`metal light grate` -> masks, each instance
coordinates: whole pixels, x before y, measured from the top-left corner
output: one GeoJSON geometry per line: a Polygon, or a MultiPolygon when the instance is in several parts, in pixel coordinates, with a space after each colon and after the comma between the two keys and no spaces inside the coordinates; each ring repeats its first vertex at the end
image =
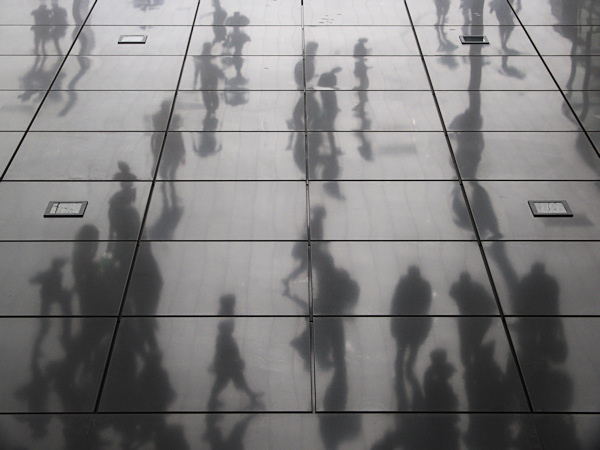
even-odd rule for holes
{"type": "Polygon", "coordinates": [[[121,35],[118,40],[118,44],[145,44],[147,40],[147,35],[121,35]]]}
{"type": "Polygon", "coordinates": [[[83,217],[88,203],[87,201],[51,201],[48,205],[45,212],[44,217],[83,217]]]}
{"type": "Polygon", "coordinates": [[[572,217],[573,214],[565,200],[534,200],[532,201],[527,201],[532,212],[535,217],[572,217]]]}
{"type": "Polygon", "coordinates": [[[462,44],[489,44],[489,41],[485,35],[460,35],[460,40],[462,44]]]}

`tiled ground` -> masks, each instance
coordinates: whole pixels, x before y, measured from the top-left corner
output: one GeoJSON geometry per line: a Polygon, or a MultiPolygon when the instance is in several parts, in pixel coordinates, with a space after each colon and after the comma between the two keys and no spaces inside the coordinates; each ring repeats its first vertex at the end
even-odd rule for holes
{"type": "Polygon", "coordinates": [[[492,449],[597,450],[600,446],[600,199],[600,7],[595,0],[202,0],[0,0],[0,449],[492,449]],[[567,200],[574,217],[534,218],[527,201],[567,200]],[[43,217],[50,201],[88,202],[84,217],[43,217]],[[490,44],[461,45],[463,34],[486,34],[490,44]],[[118,44],[120,35],[147,35],[146,44],[118,44]]]}

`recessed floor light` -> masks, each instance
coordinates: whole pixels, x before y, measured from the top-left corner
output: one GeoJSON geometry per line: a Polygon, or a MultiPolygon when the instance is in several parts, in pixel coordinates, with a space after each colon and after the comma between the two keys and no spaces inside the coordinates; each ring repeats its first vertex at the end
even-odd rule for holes
{"type": "Polygon", "coordinates": [[[147,35],[121,35],[118,42],[120,44],[145,44],[147,39],[147,35]]]}
{"type": "Polygon", "coordinates": [[[460,40],[462,44],[489,44],[489,42],[486,36],[484,35],[460,35],[460,40]]]}
{"type": "Polygon", "coordinates": [[[532,212],[535,217],[572,217],[573,214],[568,205],[566,201],[562,200],[536,200],[532,201],[528,201],[528,203],[532,212]]]}
{"type": "Polygon", "coordinates": [[[88,203],[87,201],[51,201],[48,205],[45,212],[44,217],[83,217],[88,203]]]}

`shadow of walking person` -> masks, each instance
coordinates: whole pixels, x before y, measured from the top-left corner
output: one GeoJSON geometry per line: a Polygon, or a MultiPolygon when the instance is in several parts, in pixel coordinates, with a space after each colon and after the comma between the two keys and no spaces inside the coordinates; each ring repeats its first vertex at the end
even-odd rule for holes
{"type": "Polygon", "coordinates": [[[246,394],[250,400],[250,407],[254,408],[262,406],[259,399],[264,393],[254,391],[250,388],[244,375],[245,363],[241,356],[237,342],[233,334],[235,326],[233,317],[235,308],[236,299],[234,295],[229,294],[221,297],[219,301],[220,305],[219,312],[219,316],[228,316],[228,318],[220,321],[218,325],[218,331],[213,362],[209,369],[215,376],[215,380],[213,384],[207,406],[208,411],[217,411],[221,405],[221,403],[218,398],[220,394],[228,385],[231,380],[236,389],[246,394]]]}
{"type": "Polygon", "coordinates": [[[256,415],[251,414],[238,421],[232,428],[227,437],[225,437],[218,423],[223,419],[223,415],[219,414],[211,414],[206,416],[205,420],[206,424],[206,430],[203,436],[203,440],[207,441],[210,446],[211,450],[243,450],[245,447],[243,442],[245,434],[251,421],[256,415]]]}
{"type": "MultiPolygon", "coordinates": [[[[34,346],[34,355],[38,355],[42,341],[43,341],[49,329],[48,317],[51,313],[52,308],[56,303],[63,316],[71,316],[72,312],[72,296],[70,291],[63,286],[63,269],[67,262],[66,258],[54,258],[49,269],[38,273],[30,279],[30,284],[40,284],[40,305],[41,327],[34,346]]],[[[64,322],[62,337],[63,344],[68,341],[71,335],[70,322],[67,318],[64,322]]]]}
{"type": "MultiPolygon", "coordinates": [[[[341,412],[346,410],[349,392],[346,358],[345,320],[341,316],[351,313],[359,299],[360,287],[345,269],[337,267],[326,243],[313,247],[312,262],[316,291],[314,299],[314,313],[320,315],[332,316],[319,322],[315,329],[315,360],[318,368],[326,371],[333,369],[332,377],[324,392],[323,401],[323,410],[329,412],[341,412]]],[[[337,449],[344,441],[352,439],[360,433],[361,425],[361,416],[356,414],[323,414],[318,417],[321,437],[327,449],[337,449]]],[[[325,210],[316,206],[316,234],[323,233],[319,230],[325,210]]]]}

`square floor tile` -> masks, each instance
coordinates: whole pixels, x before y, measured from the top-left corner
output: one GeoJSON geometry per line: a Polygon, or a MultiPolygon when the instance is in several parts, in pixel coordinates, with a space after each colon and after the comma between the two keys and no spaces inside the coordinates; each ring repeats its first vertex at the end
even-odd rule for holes
{"type": "Polygon", "coordinates": [[[151,183],[114,182],[110,183],[94,182],[1,182],[0,187],[0,205],[2,209],[12,213],[3,215],[0,231],[0,240],[136,240],[139,234],[141,218],[146,205],[151,183]],[[65,201],[72,202],[89,201],[83,217],[44,217],[47,206],[51,201],[65,201]]]}
{"type": "Polygon", "coordinates": [[[171,448],[202,448],[204,444],[214,447],[240,445],[244,448],[303,449],[327,450],[340,443],[346,450],[357,450],[399,447],[407,443],[419,449],[438,448],[441,439],[446,448],[457,448],[462,441],[465,449],[476,450],[494,441],[500,449],[510,445],[515,434],[515,438],[524,449],[541,450],[532,416],[527,414],[502,414],[412,413],[379,414],[341,413],[263,414],[255,412],[248,414],[176,414],[172,413],[138,414],[96,414],[86,445],[92,448],[100,442],[109,447],[117,447],[122,440],[134,438],[148,444],[165,443],[171,448]]]}
{"type": "Polygon", "coordinates": [[[227,411],[247,412],[259,410],[272,411],[310,411],[310,373],[304,370],[301,356],[309,353],[308,334],[296,337],[307,324],[306,318],[148,318],[126,319],[121,322],[99,409],[104,412],[227,411]],[[147,351],[137,343],[146,343],[151,351],[147,351]]]}
{"type": "Polygon", "coordinates": [[[514,364],[504,329],[499,318],[402,317],[390,318],[316,318],[315,324],[316,397],[318,411],[417,411],[440,412],[464,411],[475,412],[526,412],[527,406],[521,383],[514,364]]]}
{"type": "Polygon", "coordinates": [[[0,91],[0,131],[22,131],[26,130],[30,123],[44,97],[45,92],[41,91],[27,91],[23,92],[17,91],[0,91]]]}
{"type": "Polygon", "coordinates": [[[112,26],[101,26],[87,25],[75,44],[73,53],[80,56],[101,55],[185,55],[188,42],[191,31],[189,27],[177,26],[136,26],[132,25],[112,26]],[[146,44],[118,44],[121,35],[143,35],[147,36],[146,44]]]}
{"type": "Polygon", "coordinates": [[[303,112],[304,102],[302,93],[287,91],[208,91],[199,92],[183,91],[178,93],[175,107],[170,127],[171,131],[297,131],[304,131],[304,116],[303,112]]]}
{"type": "Polygon", "coordinates": [[[219,56],[223,55],[250,56],[261,56],[272,55],[283,56],[302,55],[303,50],[302,41],[302,28],[298,26],[242,26],[238,27],[232,26],[196,26],[193,30],[192,38],[190,43],[188,55],[194,56],[199,55],[209,55],[219,56]]]}
{"type": "Polygon", "coordinates": [[[600,111],[597,105],[600,96],[598,91],[567,91],[565,95],[569,103],[572,107],[583,126],[588,131],[600,131],[600,121],[598,117],[600,111]]]}
{"type": "Polygon", "coordinates": [[[442,132],[372,132],[356,131],[352,132],[319,133],[315,132],[308,133],[308,164],[311,180],[452,180],[458,178],[448,153],[448,144],[442,132]],[[331,139],[339,150],[338,154],[331,154],[331,139]]]}
{"type": "Polygon", "coordinates": [[[595,242],[495,242],[485,244],[484,248],[505,314],[524,315],[600,315],[600,307],[597,300],[597,293],[600,288],[600,282],[596,274],[596,269],[600,263],[600,245],[595,242]]]}
{"type": "Polygon", "coordinates": [[[341,0],[322,2],[318,0],[306,0],[304,3],[304,20],[306,25],[410,25],[410,21],[404,3],[391,0],[384,0],[374,4],[366,0],[355,0],[350,4],[341,0]]]}
{"type": "Polygon", "coordinates": [[[239,25],[249,25],[253,26],[262,25],[300,25],[302,22],[301,18],[302,14],[302,4],[292,0],[276,1],[278,0],[257,0],[250,2],[243,0],[220,0],[219,4],[220,8],[215,7],[214,3],[206,2],[201,2],[200,7],[196,21],[196,25],[213,25],[217,23],[230,26],[239,25]]]}
{"type": "Polygon", "coordinates": [[[95,5],[89,20],[93,25],[191,25],[198,5],[198,0],[177,0],[165,3],[160,1],[152,2],[123,2],[119,0],[103,0],[95,5]]]}
{"type": "Polygon", "coordinates": [[[67,92],[52,92],[48,101],[44,103],[32,126],[32,130],[37,131],[165,131],[174,93],[167,91],[71,91],[67,92]]]}
{"type": "Polygon", "coordinates": [[[25,448],[35,450],[59,450],[67,448],[85,448],[86,438],[92,425],[92,415],[56,414],[17,414],[13,415],[3,414],[0,418],[0,429],[2,429],[2,437],[0,441],[5,448],[25,448]]]}
{"type": "Polygon", "coordinates": [[[477,3],[462,4],[458,2],[450,2],[444,6],[444,4],[440,4],[440,9],[430,3],[417,0],[407,0],[407,4],[412,20],[415,25],[445,25],[463,26],[470,23],[474,24],[481,23],[488,26],[505,25],[513,25],[518,22],[507,1],[490,4],[480,4],[480,11],[477,10],[477,3]]]}
{"type": "Polygon", "coordinates": [[[306,93],[306,116],[308,123],[308,131],[442,131],[438,112],[431,93],[427,91],[382,91],[352,92],[345,91],[339,92],[328,90],[319,92],[313,91],[306,93]]]}
{"type": "Polygon", "coordinates": [[[117,315],[123,296],[132,258],[135,250],[135,244],[130,242],[80,242],[0,242],[0,296],[2,300],[0,307],[0,316],[27,316],[117,315]]]}
{"type": "Polygon", "coordinates": [[[555,78],[563,90],[596,90],[600,89],[600,80],[598,76],[598,67],[600,63],[600,56],[585,56],[544,56],[544,60],[555,78]]]}
{"type": "Polygon", "coordinates": [[[23,135],[23,132],[0,132],[0,172],[5,170],[19,143],[23,135]]]}
{"type": "Polygon", "coordinates": [[[60,72],[61,80],[53,86],[53,90],[138,90],[175,90],[183,62],[183,56],[148,56],[120,55],[118,56],[69,56],[60,72]]]}
{"type": "Polygon", "coordinates": [[[414,27],[424,55],[454,55],[458,56],[475,55],[536,55],[535,49],[521,27],[517,25],[491,26],[482,27],[476,25],[463,27],[445,25],[447,26],[424,26],[414,27]],[[489,44],[466,45],[461,43],[460,35],[483,35],[487,37],[489,44]]]}
{"type": "Polygon", "coordinates": [[[597,28],[587,25],[577,26],[563,26],[559,25],[549,26],[528,26],[527,31],[538,50],[542,56],[551,55],[562,55],[566,56],[585,55],[600,55],[600,47],[597,43],[598,32],[597,28]]]}
{"type": "Polygon", "coordinates": [[[306,154],[304,134],[296,132],[217,132],[204,131],[195,133],[187,132],[169,132],[166,141],[158,174],[160,180],[305,180],[306,164],[306,154]]]}
{"type": "MultiPolygon", "coordinates": [[[[80,27],[68,26],[60,27],[60,33],[55,44],[51,36],[54,27],[46,25],[37,25],[33,26],[0,26],[0,55],[65,55],[69,50],[74,39],[74,34],[78,32],[80,27]]],[[[5,17],[1,13],[0,17],[5,17]]]]}
{"type": "Polygon", "coordinates": [[[312,234],[311,239],[340,240],[468,240],[475,239],[470,221],[460,221],[460,215],[465,208],[462,194],[458,183],[446,182],[312,182],[310,186],[311,228],[323,228],[321,234],[312,234]]]}
{"type": "Polygon", "coordinates": [[[509,0],[516,10],[520,20],[525,25],[583,25],[587,24],[589,11],[594,8],[593,1],[589,0],[585,0],[561,4],[559,9],[544,0],[531,0],[525,3],[523,2],[519,3],[515,0],[509,0]]]}
{"type": "Polygon", "coordinates": [[[539,56],[472,56],[461,58],[455,58],[451,56],[430,56],[425,58],[427,66],[435,90],[557,90],[557,86],[539,56]],[[480,73],[480,78],[477,84],[472,80],[472,72],[480,73]]]}
{"type": "Polygon", "coordinates": [[[115,319],[87,318],[0,318],[0,352],[3,364],[0,370],[3,382],[0,388],[1,412],[8,413],[93,412],[101,381],[115,324],[115,319]]]}
{"type": "Polygon", "coordinates": [[[596,351],[600,337],[597,318],[541,317],[509,318],[507,321],[528,392],[535,412],[600,412],[600,394],[596,388],[600,380],[600,360],[596,351]]]}
{"type": "Polygon", "coordinates": [[[544,133],[540,132],[458,132],[449,134],[456,159],[463,179],[492,180],[597,180],[600,176],[600,159],[586,136],[583,132],[544,133]]]}
{"type": "Polygon", "coordinates": [[[321,75],[306,81],[308,89],[325,90],[332,88],[327,84],[328,73],[334,70],[338,80],[337,88],[344,90],[431,90],[425,71],[422,58],[414,56],[333,56],[315,56],[311,62],[321,75]]]}
{"type": "Polygon", "coordinates": [[[306,26],[305,30],[306,51],[307,55],[346,56],[365,56],[369,55],[384,56],[420,55],[412,28],[408,26],[395,27],[387,26],[370,27],[366,26],[344,26],[340,27],[320,26],[306,26]],[[309,47],[308,43],[317,43],[309,47]]]}
{"type": "Polygon", "coordinates": [[[230,56],[217,56],[198,55],[187,58],[181,82],[180,89],[185,90],[292,90],[303,89],[303,85],[297,86],[296,81],[296,75],[302,79],[302,58],[298,56],[245,56],[241,58],[234,58],[230,56]],[[299,74],[294,70],[299,67],[299,74]]]}
{"type": "Polygon", "coordinates": [[[450,91],[436,93],[444,120],[449,131],[581,131],[579,125],[559,92],[519,91],[511,91],[499,92],[485,91],[481,92],[475,91],[466,92],[450,91]]]}
{"type": "Polygon", "coordinates": [[[544,449],[551,450],[558,450],[566,448],[578,448],[584,450],[592,450],[597,449],[600,445],[600,415],[594,414],[537,414],[532,417],[534,417],[536,428],[544,449]]]}
{"type": "Polygon", "coordinates": [[[389,315],[499,315],[479,248],[473,242],[312,242],[311,263],[314,313],[318,315],[389,315]]]}
{"type": "MultiPolygon", "coordinates": [[[[62,62],[63,57],[57,56],[0,56],[0,90],[16,90],[31,91],[46,90],[52,82],[62,62]]],[[[23,92],[21,98],[36,95],[35,93],[23,92]]]]}
{"type": "Polygon", "coordinates": [[[306,239],[306,187],[304,182],[169,182],[160,182],[156,186],[146,221],[145,238],[153,240],[300,240],[306,239]]]}
{"type": "Polygon", "coordinates": [[[8,180],[151,180],[156,162],[154,154],[158,155],[164,133],[139,133],[135,132],[123,133],[48,132],[29,132],[23,142],[6,176],[8,180]]]}
{"type": "Polygon", "coordinates": [[[34,0],[28,0],[17,4],[7,3],[0,5],[0,25],[32,25],[42,23],[49,25],[81,24],[90,9],[93,5],[86,2],[82,3],[76,0],[63,0],[55,6],[51,4],[44,3],[40,3],[34,0]]]}
{"type": "Polygon", "coordinates": [[[308,315],[308,247],[306,242],[299,241],[295,243],[259,242],[144,242],[139,249],[124,309],[125,315],[201,315],[205,316],[228,315],[308,315]],[[221,311],[221,302],[228,302],[235,298],[235,308],[225,312],[221,311]]]}
{"type": "Polygon", "coordinates": [[[485,240],[583,240],[600,238],[598,226],[600,222],[600,212],[593,204],[597,203],[599,184],[592,182],[466,182],[465,185],[471,208],[481,237],[485,240]],[[573,213],[573,217],[534,217],[528,204],[529,200],[566,200],[573,213]]]}

